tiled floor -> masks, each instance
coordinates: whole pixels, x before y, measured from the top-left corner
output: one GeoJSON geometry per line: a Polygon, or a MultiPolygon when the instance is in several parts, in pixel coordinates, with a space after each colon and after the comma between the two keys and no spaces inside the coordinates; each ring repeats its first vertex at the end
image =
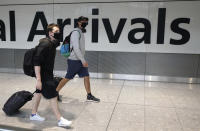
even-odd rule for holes
{"type": "MultiPolygon", "coordinates": [[[[42,99],[39,109],[41,115],[46,117],[46,121],[42,122],[33,122],[29,120],[29,115],[31,111],[32,102],[28,102],[25,106],[23,106],[20,113],[12,117],[7,117],[1,109],[0,114],[0,125],[14,126],[36,130],[53,130],[86,131],[200,131],[200,84],[194,84],[172,83],[155,82],[133,81],[98,79],[91,79],[92,93],[101,99],[100,103],[85,102],[86,94],[84,87],[83,80],[84,79],[76,78],[71,81],[62,89],[60,93],[63,99],[63,102],[59,104],[63,116],[73,121],[72,127],[67,129],[58,127],[56,121],[50,108],[48,100],[42,99]]],[[[26,90],[33,92],[35,87],[35,79],[21,74],[12,74],[0,73],[0,108],[2,108],[5,102],[15,91],[26,90]]]]}

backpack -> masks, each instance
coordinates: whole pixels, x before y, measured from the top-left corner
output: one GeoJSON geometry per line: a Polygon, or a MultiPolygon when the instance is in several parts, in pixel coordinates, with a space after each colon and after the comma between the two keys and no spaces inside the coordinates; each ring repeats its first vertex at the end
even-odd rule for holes
{"type": "Polygon", "coordinates": [[[61,46],[60,50],[60,54],[65,57],[69,57],[71,52],[72,52],[73,48],[73,46],[70,50],[70,43],[71,35],[73,31],[78,31],[80,35],[79,40],[80,40],[81,35],[79,31],[78,30],[74,30],[67,36],[66,36],[64,40],[62,45],[61,46]]]}
{"type": "MultiPolygon", "coordinates": [[[[39,45],[34,48],[29,49],[25,52],[23,64],[23,68],[24,74],[32,77],[36,77],[35,74],[34,66],[33,62],[33,58],[35,54],[36,50],[36,49],[39,45]]],[[[44,38],[39,40],[41,41],[39,42],[44,43],[48,43],[49,41],[49,39],[44,38]]]]}
{"type": "Polygon", "coordinates": [[[24,74],[29,75],[27,76],[35,77],[35,73],[34,69],[33,58],[36,50],[37,49],[34,48],[30,49],[25,52],[23,64],[23,68],[24,74]]]}

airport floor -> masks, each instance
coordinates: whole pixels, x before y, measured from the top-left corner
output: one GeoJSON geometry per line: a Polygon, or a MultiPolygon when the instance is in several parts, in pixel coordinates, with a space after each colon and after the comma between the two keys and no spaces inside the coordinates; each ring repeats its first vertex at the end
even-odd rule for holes
{"type": "MultiPolygon", "coordinates": [[[[66,118],[73,121],[71,128],[65,128],[57,127],[57,122],[50,108],[48,100],[42,98],[39,108],[39,114],[47,119],[43,122],[36,122],[28,120],[31,112],[32,105],[32,101],[28,102],[21,108],[19,113],[11,117],[6,116],[2,110],[0,110],[0,130],[34,130],[57,131],[65,131],[63,130],[72,131],[200,131],[200,84],[171,83],[157,82],[134,81],[120,80],[96,79],[91,79],[91,87],[93,95],[101,99],[101,103],[87,102],[86,99],[86,93],[84,87],[83,79],[79,78],[76,78],[71,81],[61,90],[60,94],[62,97],[63,101],[59,104],[62,115],[66,118]]],[[[24,75],[25,74],[18,74],[0,73],[0,107],[1,109],[8,98],[17,91],[25,90],[33,92],[35,88],[35,79],[24,75]]]]}

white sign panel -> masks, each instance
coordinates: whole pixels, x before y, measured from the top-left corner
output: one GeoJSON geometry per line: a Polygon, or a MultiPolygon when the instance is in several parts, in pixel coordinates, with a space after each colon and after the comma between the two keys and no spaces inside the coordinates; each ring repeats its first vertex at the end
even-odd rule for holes
{"type": "Polygon", "coordinates": [[[200,1],[192,1],[190,2],[136,2],[114,3],[79,3],[81,4],[64,3],[35,5],[24,5],[0,6],[0,48],[28,49],[37,45],[40,38],[45,37],[45,31],[46,25],[52,23],[52,22],[57,23],[61,26],[61,31],[64,36],[68,35],[74,27],[75,19],[82,15],[89,18],[89,24],[86,28],[88,32],[85,34],[86,42],[86,50],[91,51],[102,51],[125,52],[149,52],[172,53],[179,53],[200,54],[200,43],[199,45],[200,37],[200,15],[198,14],[200,5],[200,1]]]}
{"type": "Polygon", "coordinates": [[[41,29],[41,31],[45,32],[41,21],[41,20],[45,18],[42,16],[45,16],[46,21],[53,21],[53,6],[51,5],[19,5],[17,6],[0,6],[0,48],[8,48],[23,49],[27,49],[33,47],[37,45],[40,38],[45,36],[43,35],[34,35],[34,39],[29,41],[28,40],[30,36],[31,30],[33,31],[35,30],[39,34],[41,29]],[[38,18],[42,18],[37,20],[36,15],[42,11],[45,15],[41,15],[41,12],[38,16],[38,18]],[[34,21],[36,22],[36,28],[37,29],[32,29],[34,21]]]}

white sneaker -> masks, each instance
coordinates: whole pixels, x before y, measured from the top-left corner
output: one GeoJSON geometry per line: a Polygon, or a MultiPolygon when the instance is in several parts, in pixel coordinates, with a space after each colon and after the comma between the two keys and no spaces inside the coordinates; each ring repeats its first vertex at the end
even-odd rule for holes
{"type": "Polygon", "coordinates": [[[40,116],[40,115],[36,113],[36,114],[32,116],[31,114],[30,119],[31,120],[40,121],[44,121],[45,119],[45,118],[40,116]]]}
{"type": "Polygon", "coordinates": [[[61,117],[58,123],[58,126],[62,127],[66,127],[71,125],[72,123],[72,121],[70,121],[66,119],[65,119],[62,117],[61,117]]]}

